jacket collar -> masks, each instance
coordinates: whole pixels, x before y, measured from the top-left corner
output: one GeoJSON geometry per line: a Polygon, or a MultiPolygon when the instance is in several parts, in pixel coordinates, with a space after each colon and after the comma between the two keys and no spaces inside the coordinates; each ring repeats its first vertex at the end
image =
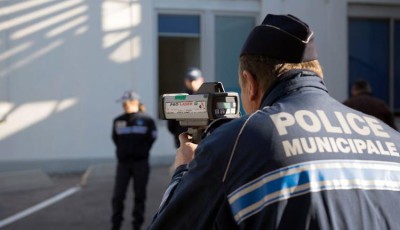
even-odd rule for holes
{"type": "Polygon", "coordinates": [[[260,108],[263,108],[267,106],[271,106],[275,102],[281,97],[301,88],[306,87],[310,87],[319,89],[324,91],[327,93],[328,91],[323,80],[320,78],[313,72],[306,70],[292,70],[283,74],[276,78],[277,80],[274,82],[272,84],[266,92],[263,97],[263,101],[260,108]]]}

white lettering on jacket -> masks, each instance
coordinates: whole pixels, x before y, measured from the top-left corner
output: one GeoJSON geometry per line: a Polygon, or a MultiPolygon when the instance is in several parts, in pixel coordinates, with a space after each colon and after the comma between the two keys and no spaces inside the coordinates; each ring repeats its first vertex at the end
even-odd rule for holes
{"type": "Polygon", "coordinates": [[[299,128],[309,133],[316,133],[321,131],[325,131],[327,136],[323,137],[301,137],[282,141],[283,148],[287,157],[299,155],[306,153],[310,154],[319,153],[333,153],[356,154],[373,154],[400,157],[400,155],[395,143],[389,141],[369,140],[368,137],[373,135],[380,138],[390,138],[389,133],[385,131],[380,122],[375,118],[367,116],[361,116],[354,113],[333,112],[330,120],[324,110],[319,110],[315,111],[303,110],[299,110],[293,114],[285,112],[281,112],[270,116],[279,135],[283,137],[287,135],[292,131],[299,128]],[[349,134],[358,134],[367,137],[364,139],[354,139],[344,137],[349,134]],[[329,134],[344,134],[343,137],[329,137],[329,134]]]}
{"type": "Polygon", "coordinates": [[[294,113],[294,115],[286,112],[281,112],[270,116],[280,136],[288,135],[288,128],[297,125],[306,131],[314,133],[321,131],[322,127],[327,133],[339,133],[352,134],[353,132],[361,135],[366,136],[372,133],[378,137],[390,138],[389,134],[385,132],[379,121],[371,117],[356,115],[358,114],[350,113],[343,114],[340,112],[334,112],[335,122],[339,125],[335,126],[332,123],[327,117],[324,111],[318,109],[315,113],[307,110],[299,110],[294,113]]]}

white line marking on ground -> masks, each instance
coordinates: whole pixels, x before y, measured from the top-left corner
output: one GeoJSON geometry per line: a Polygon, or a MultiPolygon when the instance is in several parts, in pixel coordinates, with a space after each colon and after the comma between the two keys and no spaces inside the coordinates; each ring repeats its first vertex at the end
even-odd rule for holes
{"type": "Polygon", "coordinates": [[[81,186],[77,186],[69,189],[51,198],[31,207],[14,215],[7,218],[3,220],[0,220],[0,228],[1,228],[16,221],[21,219],[36,212],[53,204],[81,190],[81,186]]]}

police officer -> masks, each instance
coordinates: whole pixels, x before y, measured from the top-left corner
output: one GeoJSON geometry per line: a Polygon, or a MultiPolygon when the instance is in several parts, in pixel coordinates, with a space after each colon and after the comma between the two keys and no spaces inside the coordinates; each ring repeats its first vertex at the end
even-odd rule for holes
{"type": "Polygon", "coordinates": [[[242,48],[239,67],[239,82],[242,102],[247,115],[224,124],[215,129],[197,145],[190,143],[187,134],[180,134],[181,147],[177,150],[175,164],[176,170],[171,183],[165,194],[160,208],[155,216],[150,229],[336,229],[397,229],[400,224],[400,134],[376,118],[351,109],[329,96],[323,80],[323,74],[317,58],[313,33],[305,22],[291,15],[274,15],[268,14],[261,24],[252,30],[242,48]]]}
{"type": "Polygon", "coordinates": [[[121,98],[117,101],[123,104],[124,113],[113,120],[112,139],[116,147],[117,166],[114,189],[112,200],[112,229],[120,229],[123,220],[124,202],[126,195],[127,188],[131,179],[133,179],[134,203],[134,208],[132,214],[133,219],[132,224],[135,230],[139,229],[144,221],[144,217],[146,194],[146,189],[150,170],[149,167],[149,152],[157,136],[157,130],[153,119],[142,111],[143,105],[140,104],[139,95],[132,91],[126,91],[121,98]]]}
{"type": "MultiPolygon", "coordinates": [[[[200,87],[204,82],[204,79],[202,73],[200,69],[196,67],[188,67],[186,71],[184,82],[185,86],[185,93],[192,94],[196,93],[200,87]]],[[[167,122],[167,126],[170,133],[174,135],[174,139],[176,148],[178,148],[180,144],[178,136],[183,132],[187,132],[187,128],[185,127],[180,126],[179,121],[173,120],[168,120],[167,122]]]]}

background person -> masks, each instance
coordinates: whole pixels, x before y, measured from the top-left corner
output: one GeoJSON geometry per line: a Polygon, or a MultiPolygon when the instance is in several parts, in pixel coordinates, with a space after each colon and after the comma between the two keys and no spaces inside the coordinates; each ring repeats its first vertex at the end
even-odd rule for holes
{"type": "Polygon", "coordinates": [[[113,120],[112,139],[116,147],[117,166],[116,173],[115,182],[112,200],[112,216],[111,221],[113,230],[120,229],[123,219],[124,204],[127,188],[131,180],[133,181],[134,202],[132,216],[133,219],[132,224],[134,230],[139,230],[144,221],[146,190],[150,170],[149,165],[149,152],[157,136],[157,130],[154,122],[151,117],[144,113],[144,105],[140,103],[138,94],[132,91],[126,91],[118,101],[123,104],[124,113],[113,120]]]}
{"type": "Polygon", "coordinates": [[[197,145],[190,142],[187,134],[180,134],[181,144],[176,154],[174,175],[150,229],[366,229],[397,229],[400,224],[398,216],[400,209],[400,134],[376,118],[351,109],[331,97],[324,84],[322,70],[317,58],[313,33],[305,22],[291,15],[269,15],[252,30],[242,48],[238,74],[242,103],[247,115],[219,126],[197,145]]]}
{"type": "MultiPolygon", "coordinates": [[[[204,77],[203,79],[202,73],[200,69],[196,67],[191,67],[186,70],[185,78],[184,80],[185,88],[184,93],[193,94],[197,92],[200,87],[204,82],[204,77]]],[[[168,120],[167,126],[169,131],[174,137],[175,147],[178,148],[180,143],[179,142],[179,137],[178,139],[179,134],[180,134],[187,131],[187,128],[179,125],[179,121],[173,120],[168,120]]]]}
{"type": "Polygon", "coordinates": [[[373,96],[371,87],[368,81],[362,80],[358,80],[352,85],[351,92],[351,97],[344,102],[345,105],[354,109],[373,116],[383,121],[390,126],[395,129],[397,129],[395,122],[394,116],[387,105],[384,101],[373,96]]]}

